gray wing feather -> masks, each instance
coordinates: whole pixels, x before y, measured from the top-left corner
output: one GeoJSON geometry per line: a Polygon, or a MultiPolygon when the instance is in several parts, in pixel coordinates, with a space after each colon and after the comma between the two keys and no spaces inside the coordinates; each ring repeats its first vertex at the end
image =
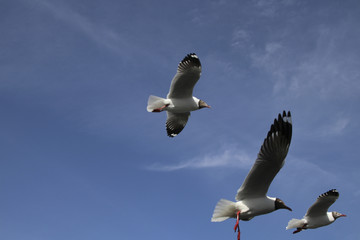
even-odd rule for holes
{"type": "Polygon", "coordinates": [[[325,215],[328,210],[329,207],[338,199],[339,195],[338,191],[336,189],[332,189],[327,192],[320,195],[315,202],[308,210],[306,214],[306,216],[313,217],[323,215],[325,215]]]}
{"type": "Polygon", "coordinates": [[[254,164],[236,195],[235,199],[239,201],[245,198],[260,197],[265,197],[269,187],[275,176],[279,172],[283,165],[289,149],[292,135],[292,129],[291,114],[284,111],[283,115],[279,114],[278,119],[275,119],[262,145],[257,158],[254,164]]]}
{"type": "Polygon", "coordinates": [[[174,77],[172,80],[169,92],[166,98],[185,98],[192,97],[193,89],[195,85],[199,79],[201,74],[201,64],[199,59],[195,53],[190,53],[179,63],[176,75],[174,77]]]}
{"type": "Polygon", "coordinates": [[[176,113],[168,112],[167,110],[167,114],[166,127],[167,133],[169,137],[174,137],[180,133],[183,129],[187,123],[188,119],[190,115],[190,112],[182,113],[176,113]]]}

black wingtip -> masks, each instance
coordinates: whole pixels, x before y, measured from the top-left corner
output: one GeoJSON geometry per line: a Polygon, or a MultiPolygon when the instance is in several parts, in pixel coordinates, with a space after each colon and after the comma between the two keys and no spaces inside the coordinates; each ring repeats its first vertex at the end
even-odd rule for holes
{"type": "Polygon", "coordinates": [[[282,115],[281,117],[280,113],[278,118],[280,119],[281,118],[284,122],[288,122],[288,123],[292,124],[291,113],[289,110],[286,114],[286,111],[284,110],[282,115]]]}
{"type": "Polygon", "coordinates": [[[178,135],[181,131],[180,129],[180,131],[176,131],[175,129],[175,131],[167,126],[166,125],[167,135],[168,137],[173,138],[178,135]]]}
{"type": "Polygon", "coordinates": [[[279,114],[280,117],[285,118],[291,118],[291,112],[290,111],[286,112],[284,109],[281,117],[281,114],[279,114]]]}
{"type": "Polygon", "coordinates": [[[174,138],[176,136],[183,130],[184,126],[182,127],[176,127],[176,125],[175,125],[171,122],[166,122],[166,126],[167,136],[171,138],[174,138]]]}
{"type": "Polygon", "coordinates": [[[185,63],[188,62],[193,64],[198,67],[202,66],[201,65],[199,58],[196,54],[197,53],[190,53],[186,55],[180,63],[181,65],[181,63],[185,63]]]}
{"type": "Polygon", "coordinates": [[[167,136],[171,138],[173,138],[179,134],[174,133],[169,130],[167,130],[167,136]]]}
{"type": "Polygon", "coordinates": [[[268,133],[267,138],[276,132],[281,132],[282,135],[287,136],[285,137],[289,139],[289,142],[291,142],[292,132],[292,125],[291,114],[289,110],[286,114],[286,111],[283,111],[281,115],[281,113],[278,114],[278,118],[276,119],[275,117],[274,122],[273,124],[272,124],[268,133]]]}
{"type": "Polygon", "coordinates": [[[336,189],[332,189],[320,195],[319,198],[321,197],[330,196],[334,196],[338,197],[339,195],[339,193],[336,189]]]}

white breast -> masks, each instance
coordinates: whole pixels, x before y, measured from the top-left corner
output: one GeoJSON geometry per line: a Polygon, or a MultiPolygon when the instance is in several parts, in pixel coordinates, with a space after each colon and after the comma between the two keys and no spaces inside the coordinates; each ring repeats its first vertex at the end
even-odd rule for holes
{"type": "Polygon", "coordinates": [[[308,222],[307,227],[312,229],[328,225],[333,222],[335,221],[334,217],[333,217],[331,212],[327,212],[327,214],[318,217],[306,218],[307,222],[308,222]]]}
{"type": "Polygon", "coordinates": [[[274,200],[268,197],[264,197],[266,198],[259,198],[251,199],[243,201],[236,202],[236,205],[237,209],[241,211],[240,218],[244,220],[260,215],[269,213],[275,210],[275,205],[274,200]]]}
{"type": "Polygon", "coordinates": [[[178,99],[172,98],[174,99],[171,99],[172,104],[168,107],[167,106],[166,110],[174,113],[181,113],[193,111],[199,109],[198,105],[194,100],[193,98],[178,99]]]}

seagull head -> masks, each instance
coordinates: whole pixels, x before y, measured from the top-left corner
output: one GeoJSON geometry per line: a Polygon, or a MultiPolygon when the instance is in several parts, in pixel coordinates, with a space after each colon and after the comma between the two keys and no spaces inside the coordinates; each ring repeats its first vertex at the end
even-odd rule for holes
{"type": "Polygon", "coordinates": [[[281,199],[277,198],[275,200],[275,210],[282,209],[286,209],[290,211],[291,211],[293,210],[289,207],[285,205],[285,204],[281,199]]]}
{"type": "Polygon", "coordinates": [[[199,108],[199,109],[204,108],[211,108],[207,103],[202,100],[199,100],[198,104],[199,108]]]}
{"type": "Polygon", "coordinates": [[[338,213],[340,212],[333,211],[332,214],[335,220],[336,219],[340,217],[346,217],[346,215],[344,214],[338,213]]]}

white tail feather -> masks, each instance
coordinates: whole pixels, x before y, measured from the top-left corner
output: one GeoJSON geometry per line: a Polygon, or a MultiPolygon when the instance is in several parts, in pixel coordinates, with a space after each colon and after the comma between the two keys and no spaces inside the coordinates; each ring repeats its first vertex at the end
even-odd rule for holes
{"type": "Polygon", "coordinates": [[[154,109],[160,108],[166,104],[166,99],[164,98],[159,97],[151,95],[150,95],[148,100],[147,111],[149,112],[153,112],[154,109]]]}
{"type": "Polygon", "coordinates": [[[291,219],[288,223],[288,227],[287,225],[286,230],[294,228],[302,228],[306,222],[305,223],[305,219],[293,219],[295,218],[291,219]]]}
{"type": "Polygon", "coordinates": [[[235,202],[230,201],[225,199],[220,199],[215,208],[211,221],[214,222],[220,222],[232,217],[236,214],[236,211],[235,202]]]}

